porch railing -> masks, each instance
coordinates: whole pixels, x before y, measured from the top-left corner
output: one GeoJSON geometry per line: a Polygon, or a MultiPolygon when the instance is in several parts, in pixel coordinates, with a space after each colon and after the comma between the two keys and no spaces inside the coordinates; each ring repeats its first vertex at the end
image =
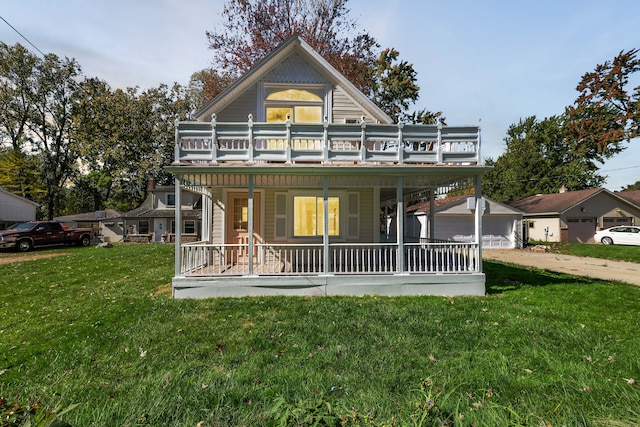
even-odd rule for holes
{"type": "Polygon", "coordinates": [[[449,242],[405,244],[401,249],[397,244],[364,243],[330,244],[328,264],[325,264],[323,244],[255,244],[253,256],[249,259],[249,244],[215,244],[199,242],[185,244],[181,248],[181,274],[188,276],[235,276],[258,275],[320,275],[324,274],[347,275],[378,274],[397,274],[460,273],[479,272],[478,244],[449,242]],[[403,251],[404,265],[398,265],[399,250],[403,251]]]}
{"type": "Polygon", "coordinates": [[[480,129],[476,126],[450,126],[401,124],[371,124],[363,122],[359,124],[316,123],[293,123],[289,120],[283,123],[254,122],[250,114],[247,123],[217,123],[215,114],[211,122],[200,122],[188,121],[176,123],[175,164],[213,164],[229,162],[264,163],[317,163],[330,164],[336,162],[362,163],[425,164],[480,164],[480,129]]]}

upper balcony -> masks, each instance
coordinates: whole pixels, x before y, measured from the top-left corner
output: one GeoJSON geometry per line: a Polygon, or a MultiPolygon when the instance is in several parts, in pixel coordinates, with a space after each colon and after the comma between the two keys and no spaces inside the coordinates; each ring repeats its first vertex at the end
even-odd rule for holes
{"type": "Polygon", "coordinates": [[[293,123],[288,120],[283,123],[253,122],[250,114],[247,122],[235,123],[217,123],[214,115],[211,122],[182,121],[176,123],[175,165],[232,164],[322,164],[326,165],[353,164],[375,164],[474,165],[482,164],[480,153],[480,128],[476,126],[454,126],[399,124],[370,124],[363,121],[359,124],[313,123],[293,123]]]}

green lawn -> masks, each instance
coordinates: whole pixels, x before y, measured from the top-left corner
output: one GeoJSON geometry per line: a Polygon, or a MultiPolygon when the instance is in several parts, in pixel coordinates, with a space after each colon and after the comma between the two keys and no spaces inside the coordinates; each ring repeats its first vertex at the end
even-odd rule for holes
{"type": "Polygon", "coordinates": [[[551,251],[561,253],[579,256],[600,258],[612,260],[640,263],[640,246],[609,245],[580,243],[570,242],[571,243],[564,242],[562,243],[539,243],[549,246],[551,251]]]}
{"type": "MultiPolygon", "coordinates": [[[[111,249],[79,248],[53,249],[67,255],[47,259],[0,265],[0,394],[5,400],[2,408],[19,413],[38,405],[32,419],[71,409],[57,418],[73,426],[194,426],[202,420],[204,426],[277,425],[454,426],[539,425],[629,426],[640,425],[640,338],[637,318],[640,307],[640,288],[485,261],[489,294],[485,297],[325,297],[311,298],[283,297],[197,300],[171,300],[170,283],[173,270],[172,245],[117,245],[111,249]]],[[[11,425],[5,414],[1,425],[11,425]]]]}

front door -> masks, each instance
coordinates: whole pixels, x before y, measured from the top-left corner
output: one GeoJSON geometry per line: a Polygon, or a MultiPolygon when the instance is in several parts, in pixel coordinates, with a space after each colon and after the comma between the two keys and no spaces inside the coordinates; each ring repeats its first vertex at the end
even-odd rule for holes
{"type": "MultiPolygon", "coordinates": [[[[249,259],[248,248],[249,241],[248,222],[249,215],[248,204],[248,193],[233,192],[228,194],[228,202],[226,240],[227,245],[233,245],[228,248],[227,255],[227,261],[233,264],[248,264],[249,259]]],[[[254,237],[259,235],[260,225],[260,195],[254,192],[254,216],[253,225],[254,237]]],[[[254,261],[257,252],[254,247],[254,261]]],[[[254,244],[259,243],[255,239],[254,244]]]]}

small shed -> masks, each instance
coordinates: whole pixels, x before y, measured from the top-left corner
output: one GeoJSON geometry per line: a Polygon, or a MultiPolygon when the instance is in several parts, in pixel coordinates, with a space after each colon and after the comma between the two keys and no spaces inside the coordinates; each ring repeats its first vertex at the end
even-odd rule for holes
{"type": "MultiPolygon", "coordinates": [[[[449,197],[434,200],[433,204],[428,200],[410,206],[406,211],[407,232],[409,238],[417,238],[421,240],[442,240],[460,242],[471,242],[475,240],[474,231],[475,205],[471,201],[475,198],[465,195],[461,196],[449,197]],[[431,209],[434,209],[437,226],[430,230],[429,222],[431,209]]],[[[483,208],[482,221],[483,248],[521,248],[523,244],[522,234],[521,236],[523,212],[489,198],[483,197],[481,203],[483,208]]]]}
{"type": "Polygon", "coordinates": [[[36,209],[39,205],[32,201],[12,193],[0,187],[0,229],[3,229],[12,224],[18,222],[32,221],[36,219],[36,209]]]}

